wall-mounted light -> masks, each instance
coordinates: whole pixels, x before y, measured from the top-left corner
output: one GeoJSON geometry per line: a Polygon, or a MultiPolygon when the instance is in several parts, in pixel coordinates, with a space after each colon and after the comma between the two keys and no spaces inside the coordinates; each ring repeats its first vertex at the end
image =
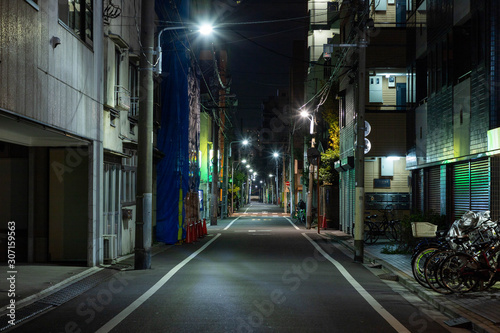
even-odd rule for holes
{"type": "Polygon", "coordinates": [[[61,41],[59,37],[53,36],[50,41],[51,44],[53,48],[56,48],[60,43],[61,45],[61,41]]]}

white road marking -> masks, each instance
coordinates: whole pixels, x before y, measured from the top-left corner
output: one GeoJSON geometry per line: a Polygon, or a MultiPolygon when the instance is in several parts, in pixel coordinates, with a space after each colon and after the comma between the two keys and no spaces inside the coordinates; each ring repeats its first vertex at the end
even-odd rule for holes
{"type": "Polygon", "coordinates": [[[237,218],[230,222],[231,223],[222,230],[226,230],[229,229],[229,228],[234,222],[240,218],[241,217],[237,217],[237,218]]]}
{"type": "Polygon", "coordinates": [[[290,225],[291,223],[292,225],[296,230],[300,230],[300,228],[295,225],[292,221],[293,220],[291,220],[287,217],[284,218],[289,221],[290,225]]]}
{"type": "Polygon", "coordinates": [[[354,288],[368,303],[371,307],[381,315],[397,332],[402,333],[410,333],[410,331],[393,316],[374,299],[354,278],[340,263],[331,257],[316,243],[305,233],[301,234],[329,261],[337,268],[344,277],[354,288]]]}
{"type": "Polygon", "coordinates": [[[126,308],[100,328],[96,333],[105,333],[111,331],[115,327],[140,306],[162,287],[169,279],[190,261],[204,250],[220,236],[222,235],[219,233],[212,239],[173,268],[165,275],[154,285],[147,291],[126,308]]]}

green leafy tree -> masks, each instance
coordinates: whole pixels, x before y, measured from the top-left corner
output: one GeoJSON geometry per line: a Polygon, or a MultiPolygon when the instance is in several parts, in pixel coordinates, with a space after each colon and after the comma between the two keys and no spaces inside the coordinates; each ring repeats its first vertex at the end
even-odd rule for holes
{"type": "Polygon", "coordinates": [[[320,181],[327,184],[332,184],[338,181],[338,174],[334,169],[334,164],[339,158],[340,151],[339,144],[339,122],[336,104],[330,96],[324,105],[322,116],[323,120],[328,126],[329,139],[328,140],[328,147],[326,151],[321,154],[320,181]]]}

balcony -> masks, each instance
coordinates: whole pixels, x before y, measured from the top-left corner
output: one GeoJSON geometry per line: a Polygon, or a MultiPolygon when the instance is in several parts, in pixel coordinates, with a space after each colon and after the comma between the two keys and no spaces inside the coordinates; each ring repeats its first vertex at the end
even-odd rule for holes
{"type": "Polygon", "coordinates": [[[115,103],[116,103],[115,107],[120,110],[125,111],[129,111],[130,109],[131,100],[130,95],[130,91],[125,88],[125,87],[118,85],[116,86],[115,87],[115,103]]]}
{"type": "Polygon", "coordinates": [[[139,115],[139,97],[130,97],[130,102],[129,117],[132,117],[137,118],[139,115]]]}

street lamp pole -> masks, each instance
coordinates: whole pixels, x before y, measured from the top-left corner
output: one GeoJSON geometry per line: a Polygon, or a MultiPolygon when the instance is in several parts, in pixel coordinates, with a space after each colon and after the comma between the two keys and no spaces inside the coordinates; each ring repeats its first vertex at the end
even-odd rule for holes
{"type": "Polygon", "coordinates": [[[355,217],[354,240],[354,246],[355,252],[354,261],[363,263],[364,254],[364,213],[365,209],[364,198],[365,194],[364,183],[365,174],[364,161],[365,147],[364,145],[365,139],[364,135],[365,131],[365,111],[366,59],[366,49],[367,45],[366,34],[366,17],[369,11],[369,2],[366,0],[362,0],[359,16],[362,20],[359,35],[358,50],[359,50],[358,73],[358,107],[356,137],[357,144],[355,150],[355,217]]]}
{"type": "MultiPolygon", "coordinates": [[[[225,216],[228,216],[228,195],[227,191],[228,187],[228,175],[226,170],[225,175],[225,191],[224,200],[225,206],[223,211],[225,214],[225,216]]],[[[245,147],[249,142],[249,141],[245,139],[246,140],[241,140],[231,141],[229,144],[229,154],[226,154],[226,163],[228,160],[227,155],[230,159],[232,155],[232,144],[234,143],[241,142],[245,147]]],[[[233,176],[234,172],[234,162],[238,162],[233,160],[232,164],[232,168],[231,172],[232,178],[232,182],[231,203],[231,209],[235,210],[234,209],[233,203],[234,189],[234,180],[233,176]]],[[[227,166],[227,163],[224,164],[227,166]]]]}
{"type": "Polygon", "coordinates": [[[153,131],[153,64],[154,30],[154,0],[143,0],[141,14],[141,32],[140,36],[142,43],[140,62],[140,81],[141,91],[138,136],[138,166],[137,170],[136,217],[135,249],[134,254],[134,267],[136,270],[151,269],[152,220],[152,205],[153,149],[152,145],[153,131]]]}
{"type": "MultiPolygon", "coordinates": [[[[311,163],[309,163],[309,188],[307,193],[306,216],[306,229],[310,229],[312,224],[312,201],[314,180],[314,176],[313,171],[314,165],[311,163]]],[[[315,140],[314,136],[315,130],[314,126],[315,122],[315,112],[311,115],[305,110],[301,112],[301,116],[310,119],[310,134],[312,135],[311,142],[311,148],[314,148],[315,144],[315,140]]],[[[318,223],[319,225],[319,220],[318,223]]]]}

